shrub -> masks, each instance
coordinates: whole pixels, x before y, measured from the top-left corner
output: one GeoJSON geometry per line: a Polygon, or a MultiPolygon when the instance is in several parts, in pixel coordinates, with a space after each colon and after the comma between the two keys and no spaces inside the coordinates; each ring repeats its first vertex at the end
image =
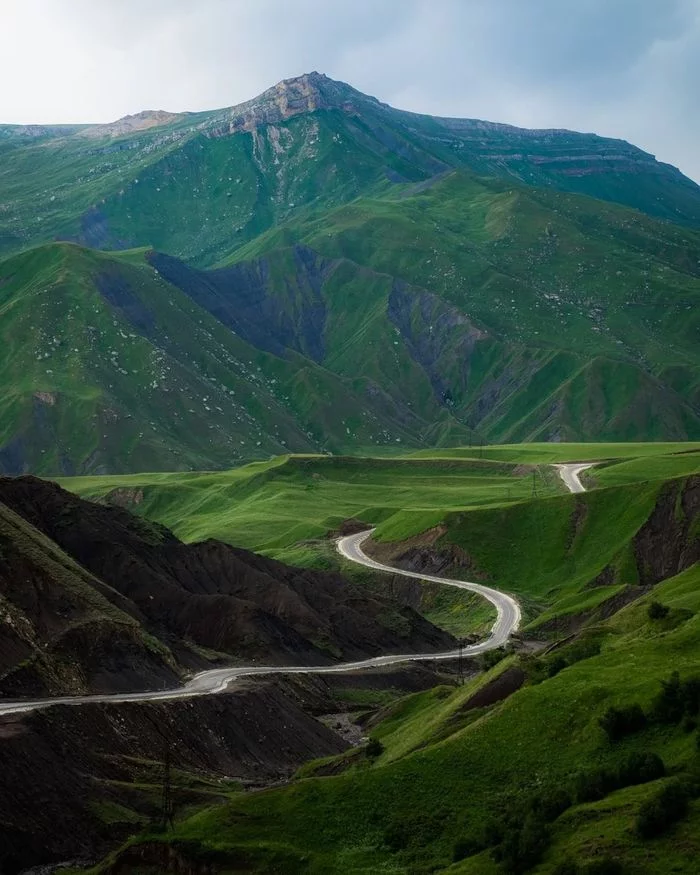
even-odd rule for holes
{"type": "Polygon", "coordinates": [[[385,748],[383,744],[378,738],[371,737],[365,748],[365,755],[369,758],[375,758],[379,756],[384,752],[385,748]]]}
{"type": "Polygon", "coordinates": [[[666,772],[663,760],[656,753],[632,753],[620,766],[617,773],[617,788],[647,783],[665,776],[666,772]]]}
{"type": "Polygon", "coordinates": [[[383,839],[384,843],[391,851],[396,852],[412,847],[424,847],[437,839],[443,833],[446,816],[445,811],[437,811],[431,814],[419,812],[414,814],[409,814],[398,812],[384,830],[383,839]]]}
{"type": "Polygon", "coordinates": [[[452,858],[453,862],[458,862],[476,854],[481,852],[484,848],[484,842],[470,836],[466,836],[458,840],[454,846],[452,858]]]}
{"type": "Polygon", "coordinates": [[[567,860],[559,863],[553,871],[552,875],[580,875],[580,869],[577,863],[571,860],[567,860]]]}
{"type": "Polygon", "coordinates": [[[669,608],[658,601],[653,601],[648,605],[647,614],[649,618],[654,621],[664,619],[669,614],[669,608]]]}
{"type": "Polygon", "coordinates": [[[606,733],[610,741],[615,741],[625,736],[637,732],[646,726],[647,718],[638,702],[621,708],[610,706],[599,720],[599,724],[606,733]]]}
{"type": "Polygon", "coordinates": [[[595,638],[587,637],[573,642],[563,647],[555,653],[541,658],[531,658],[525,661],[525,667],[531,682],[537,684],[549,677],[553,677],[562,670],[579,662],[599,654],[601,650],[601,642],[595,638]]]}
{"type": "Polygon", "coordinates": [[[571,806],[572,800],[569,794],[564,789],[550,789],[552,790],[543,791],[532,799],[530,805],[530,811],[546,823],[550,823],[555,820],[571,806]]]}
{"type": "Polygon", "coordinates": [[[598,769],[587,772],[583,772],[578,775],[575,780],[575,796],[577,801],[582,803],[596,801],[602,799],[610,792],[616,788],[616,777],[612,772],[602,769],[598,769]]]}
{"type": "Polygon", "coordinates": [[[665,776],[666,772],[663,760],[657,755],[653,753],[632,753],[620,765],[616,771],[600,769],[580,773],[576,778],[574,792],[577,802],[588,802],[597,801],[603,798],[609,793],[620,788],[649,782],[665,776]]]}
{"type": "Polygon", "coordinates": [[[547,673],[549,677],[553,677],[569,665],[566,659],[563,655],[556,655],[545,664],[547,673]]]}
{"type": "Polygon", "coordinates": [[[609,857],[599,859],[590,862],[581,870],[581,875],[623,875],[623,867],[621,863],[609,857]]]}
{"type": "Polygon", "coordinates": [[[494,859],[501,864],[502,870],[510,875],[519,875],[526,872],[538,863],[549,842],[549,832],[545,823],[533,814],[529,814],[520,827],[513,826],[506,830],[501,843],[492,852],[494,859]]]}
{"type": "Polygon", "coordinates": [[[679,780],[674,780],[667,783],[640,807],[637,817],[635,827],[638,834],[643,838],[650,838],[664,833],[675,823],[684,817],[687,812],[689,795],[688,790],[679,780]]]}
{"type": "Polygon", "coordinates": [[[505,648],[501,647],[487,651],[481,654],[478,659],[480,669],[483,671],[487,671],[496,665],[507,655],[505,648]]]}
{"type": "Polygon", "coordinates": [[[655,698],[652,704],[651,715],[655,721],[663,723],[678,723],[685,717],[694,717],[700,708],[700,678],[691,678],[681,681],[678,672],[673,672],[668,680],[661,680],[662,689],[655,698]]]}

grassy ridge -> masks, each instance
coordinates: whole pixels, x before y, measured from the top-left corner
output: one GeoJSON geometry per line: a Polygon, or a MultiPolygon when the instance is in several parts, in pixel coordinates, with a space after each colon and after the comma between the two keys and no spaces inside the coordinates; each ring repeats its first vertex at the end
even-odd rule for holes
{"type": "MultiPolygon", "coordinates": [[[[61,484],[84,497],[101,500],[116,492],[136,512],[168,525],[179,537],[189,541],[213,537],[276,555],[296,549],[299,564],[314,560],[318,553],[298,546],[300,541],[323,537],[350,516],[378,526],[378,538],[389,541],[406,539],[446,520],[451,513],[492,505],[497,508],[532,498],[534,488],[540,498],[565,491],[550,465],[560,461],[608,458],[614,462],[589,475],[595,483],[615,485],[694,473],[697,443],[657,444],[543,444],[449,448],[405,454],[397,448],[376,457],[281,456],[222,472],[181,472],[66,478],[61,484]]],[[[550,506],[555,517],[561,508],[573,508],[575,499],[564,495],[550,506]]],[[[483,525],[497,530],[501,522],[490,520],[483,525]]],[[[509,513],[506,507],[491,514],[509,513]]],[[[520,512],[527,518],[529,505],[520,512]]]]}
{"type": "MultiPolygon", "coordinates": [[[[440,521],[452,509],[521,500],[532,492],[531,472],[516,472],[514,464],[476,460],[454,461],[420,461],[310,456],[287,456],[225,472],[73,478],[62,480],[63,485],[87,498],[103,498],[122,488],[140,493],[133,509],[172,528],[182,539],[193,540],[214,537],[278,556],[304,539],[323,538],[347,518],[353,517],[370,524],[398,525],[408,512],[416,515],[412,526],[420,531],[440,521]]],[[[563,487],[549,474],[546,481],[539,477],[540,490],[554,493],[563,487]]]]}
{"type": "MultiPolygon", "coordinates": [[[[646,615],[647,596],[600,626],[601,654],[583,659],[538,684],[527,684],[502,704],[470,714],[459,709],[475,691],[473,687],[419,694],[406,702],[378,729],[387,750],[374,764],[338,777],[301,780],[286,788],[250,795],[181,822],[167,841],[185,848],[193,858],[225,860],[242,855],[253,871],[270,872],[285,859],[288,872],[425,872],[449,868],[457,840],[478,835],[486,819],[502,817],[504,806],[544,790],[571,786],[580,769],[614,768],[633,751],[655,751],[671,772],[689,769],[697,760],[695,737],[672,725],[654,725],[614,745],[607,741],[597,722],[608,706],[639,702],[647,709],[672,665],[684,677],[698,672],[697,647],[700,634],[697,567],[656,587],[653,597],[670,606],[670,620],[658,627],[646,615]]],[[[695,804],[676,835],[642,844],[629,829],[640,806],[657,788],[648,784],[616,792],[599,803],[576,804],[553,824],[550,846],[536,871],[544,875],[572,856],[582,863],[608,854],[642,875],[691,870],[698,850],[698,810],[695,804]]],[[[497,872],[487,853],[478,853],[448,871],[464,873],[497,872]]]]}

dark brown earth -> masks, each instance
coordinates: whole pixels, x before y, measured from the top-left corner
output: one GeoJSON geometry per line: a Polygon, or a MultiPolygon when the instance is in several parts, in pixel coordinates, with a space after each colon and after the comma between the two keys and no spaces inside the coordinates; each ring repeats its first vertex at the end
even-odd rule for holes
{"type": "Polygon", "coordinates": [[[224,800],[234,789],[254,789],[288,779],[302,763],[314,758],[341,753],[350,746],[341,733],[316,718],[353,709],[336,696],[336,690],[355,688],[412,692],[450,681],[449,677],[426,666],[408,665],[323,677],[313,675],[239,682],[225,694],[166,702],[54,707],[43,711],[0,717],[0,874],[7,875],[51,861],[96,859],[160,815],[165,754],[170,756],[175,814],[224,800]]]}
{"type": "Polygon", "coordinates": [[[167,751],[172,763],[173,798],[176,811],[221,800],[234,788],[234,780],[246,787],[266,785],[289,777],[307,759],[342,752],[348,745],[342,738],[311,715],[338,707],[321,679],[308,678],[239,682],[235,690],[221,695],[166,702],[54,707],[43,711],[0,717],[0,873],[10,875],[28,866],[51,861],[95,857],[160,815],[164,759],[167,751]]]}
{"type": "Polygon", "coordinates": [[[162,526],[141,520],[122,508],[88,503],[54,484],[32,477],[0,478],[0,593],[10,621],[0,625],[0,693],[10,697],[88,691],[106,692],[175,686],[186,672],[238,660],[288,664],[320,664],[404,650],[429,652],[454,647],[453,637],[429,623],[410,607],[372,593],[334,573],[295,568],[214,540],[185,545],[162,526]]]}

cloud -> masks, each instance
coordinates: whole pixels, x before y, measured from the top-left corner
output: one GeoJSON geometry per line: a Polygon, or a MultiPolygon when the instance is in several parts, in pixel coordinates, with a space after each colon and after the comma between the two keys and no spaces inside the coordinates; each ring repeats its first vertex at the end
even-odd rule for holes
{"type": "Polygon", "coordinates": [[[0,119],[9,122],[107,121],[143,109],[195,110],[230,105],[250,98],[279,80],[317,69],[401,108],[436,114],[477,117],[535,127],[566,127],[629,139],[700,181],[700,117],[696,84],[700,79],[700,0],[524,0],[254,0],[23,0],[3,10],[3,27],[0,33],[0,119]]]}

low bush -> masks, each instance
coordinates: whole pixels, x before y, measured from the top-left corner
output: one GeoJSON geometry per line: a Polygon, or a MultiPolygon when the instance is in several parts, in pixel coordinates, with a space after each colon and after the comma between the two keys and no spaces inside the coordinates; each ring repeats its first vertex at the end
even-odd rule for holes
{"type": "Polygon", "coordinates": [[[547,791],[543,791],[532,798],[530,802],[530,811],[546,823],[551,823],[567,810],[572,804],[571,796],[563,789],[552,789],[547,791]]]}
{"type": "Polygon", "coordinates": [[[663,619],[669,615],[669,608],[658,601],[653,601],[648,605],[647,614],[649,618],[654,621],[663,619]]]}
{"type": "Polygon", "coordinates": [[[531,682],[535,684],[554,676],[564,669],[581,661],[598,655],[601,650],[600,639],[589,637],[584,637],[563,647],[552,654],[539,658],[530,658],[524,661],[524,666],[531,682]]]}
{"type": "Polygon", "coordinates": [[[549,843],[549,831],[547,825],[534,814],[529,814],[521,825],[510,827],[505,833],[502,841],[492,852],[493,858],[500,863],[502,870],[509,875],[519,875],[526,872],[538,863],[549,843]]]}
{"type": "Polygon", "coordinates": [[[609,707],[599,720],[599,724],[606,734],[609,740],[614,742],[625,736],[639,731],[646,726],[647,718],[638,702],[633,704],[619,708],[614,706],[609,707]]]}
{"type": "Polygon", "coordinates": [[[665,776],[666,772],[663,760],[657,755],[653,753],[632,753],[624,760],[620,764],[616,770],[610,769],[597,769],[581,773],[575,778],[574,794],[577,801],[581,803],[597,801],[614,791],[621,788],[650,782],[665,776]]]}
{"type": "Polygon", "coordinates": [[[675,823],[683,818],[688,811],[689,793],[688,788],[678,780],[672,780],[664,785],[640,807],[636,820],[635,827],[636,831],[640,837],[647,839],[663,834],[675,823]]]}
{"type": "Polygon", "coordinates": [[[454,846],[452,858],[453,862],[458,862],[476,854],[481,852],[484,848],[490,846],[484,844],[483,839],[479,839],[471,836],[465,836],[457,841],[454,846]]]}
{"type": "Polygon", "coordinates": [[[624,870],[622,864],[615,860],[609,857],[604,857],[583,864],[579,864],[571,860],[564,861],[557,866],[553,871],[552,875],[624,875],[624,870]]]}
{"type": "Polygon", "coordinates": [[[378,738],[371,737],[365,748],[365,755],[369,758],[375,758],[381,755],[385,749],[383,744],[378,738]]]}
{"type": "Polygon", "coordinates": [[[417,813],[409,814],[398,812],[384,830],[383,839],[384,844],[393,852],[397,852],[411,848],[422,848],[439,838],[444,830],[447,815],[443,810],[432,813],[417,813]]]}
{"type": "Polygon", "coordinates": [[[500,647],[483,653],[478,657],[479,666],[482,671],[488,671],[502,660],[507,654],[504,647],[500,647]]]}
{"type": "Polygon", "coordinates": [[[666,772],[665,765],[661,757],[654,753],[633,753],[619,766],[616,777],[616,783],[618,788],[646,783],[656,780],[665,776],[666,772]]]}
{"type": "Polygon", "coordinates": [[[673,672],[668,680],[663,680],[661,684],[662,688],[653,701],[651,709],[651,718],[657,722],[673,724],[681,722],[685,717],[694,718],[700,709],[700,678],[691,678],[681,681],[680,677],[678,672],[673,672]]]}
{"type": "Polygon", "coordinates": [[[608,857],[604,857],[587,863],[580,871],[580,875],[623,875],[624,871],[622,864],[616,860],[608,857]]]}

